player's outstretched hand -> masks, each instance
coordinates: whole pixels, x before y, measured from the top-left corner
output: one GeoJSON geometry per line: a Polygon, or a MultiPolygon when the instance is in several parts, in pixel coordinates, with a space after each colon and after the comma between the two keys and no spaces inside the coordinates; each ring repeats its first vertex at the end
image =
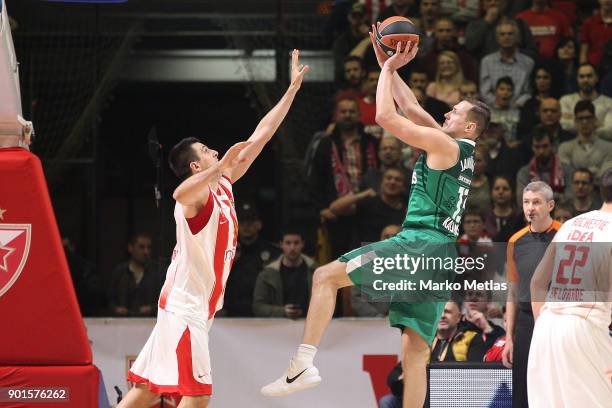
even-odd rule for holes
{"type": "Polygon", "coordinates": [[[299,63],[299,50],[295,49],[292,51],[291,70],[291,87],[299,89],[305,75],[310,69],[308,65],[305,66],[299,63]]]}
{"type": "Polygon", "coordinates": [[[240,157],[240,152],[249,146],[253,142],[245,141],[234,144],[225,154],[219,163],[221,171],[231,168],[247,160],[240,157]]]}
{"type": "Polygon", "coordinates": [[[402,42],[398,42],[395,54],[386,61],[384,65],[394,71],[404,66],[414,59],[418,51],[418,45],[414,45],[412,41],[407,41],[403,51],[402,50],[402,42]]]}
{"type": "MultiPolygon", "coordinates": [[[[376,42],[375,33],[376,33],[376,29],[375,25],[372,25],[372,31],[370,32],[369,33],[373,48],[379,65],[381,69],[382,69],[385,62],[389,57],[378,45],[376,42]]],[[[380,25],[380,22],[376,23],[380,25]]]]}

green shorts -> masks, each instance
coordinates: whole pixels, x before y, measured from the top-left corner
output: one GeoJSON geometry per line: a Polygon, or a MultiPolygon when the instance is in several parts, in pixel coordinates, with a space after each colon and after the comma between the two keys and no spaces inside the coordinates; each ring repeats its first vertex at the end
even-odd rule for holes
{"type": "Polygon", "coordinates": [[[399,328],[410,327],[419,333],[430,345],[436,333],[437,325],[451,292],[448,282],[453,283],[456,275],[453,268],[449,267],[457,255],[454,241],[436,231],[426,230],[406,230],[389,239],[366,245],[340,256],[338,260],[347,264],[347,273],[352,282],[361,290],[363,296],[370,301],[389,301],[389,320],[391,326],[399,328]]]}

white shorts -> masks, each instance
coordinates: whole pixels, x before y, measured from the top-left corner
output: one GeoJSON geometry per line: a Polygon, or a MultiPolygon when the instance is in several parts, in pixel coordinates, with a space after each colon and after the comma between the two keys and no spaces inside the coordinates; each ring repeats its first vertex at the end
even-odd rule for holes
{"type": "Polygon", "coordinates": [[[158,308],[157,322],[148,340],[128,373],[128,381],[136,383],[147,384],[149,390],[157,394],[179,394],[183,396],[212,395],[212,383],[210,359],[208,344],[208,334],[212,321],[204,318],[179,315],[158,308]]]}
{"type": "Polygon", "coordinates": [[[528,384],[528,399],[530,408],[569,407],[612,407],[612,383],[605,377],[605,370],[612,366],[612,339],[609,335],[608,328],[576,315],[554,313],[548,310],[544,310],[535,325],[529,354],[527,380],[528,384]]]}

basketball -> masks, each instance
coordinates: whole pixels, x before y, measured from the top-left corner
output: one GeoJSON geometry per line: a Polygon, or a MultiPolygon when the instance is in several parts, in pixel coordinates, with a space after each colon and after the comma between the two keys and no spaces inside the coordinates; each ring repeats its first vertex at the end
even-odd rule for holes
{"type": "Polygon", "coordinates": [[[419,29],[407,18],[399,16],[394,16],[386,19],[381,23],[378,24],[375,31],[377,44],[387,55],[391,56],[395,53],[398,43],[403,43],[402,52],[405,48],[406,42],[410,41],[413,42],[413,46],[419,43],[419,29]]]}

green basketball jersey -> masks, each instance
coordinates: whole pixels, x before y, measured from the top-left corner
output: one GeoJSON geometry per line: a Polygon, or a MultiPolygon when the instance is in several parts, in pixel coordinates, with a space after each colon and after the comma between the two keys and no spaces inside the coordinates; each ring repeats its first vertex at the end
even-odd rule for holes
{"type": "Polygon", "coordinates": [[[474,169],[474,160],[473,156],[475,144],[471,139],[458,139],[459,153],[459,161],[452,167],[445,170],[436,170],[428,167],[426,161],[426,153],[421,154],[414,168],[412,179],[412,185],[407,214],[402,226],[405,229],[428,229],[437,231],[456,241],[459,234],[459,228],[467,199],[474,169]]]}

